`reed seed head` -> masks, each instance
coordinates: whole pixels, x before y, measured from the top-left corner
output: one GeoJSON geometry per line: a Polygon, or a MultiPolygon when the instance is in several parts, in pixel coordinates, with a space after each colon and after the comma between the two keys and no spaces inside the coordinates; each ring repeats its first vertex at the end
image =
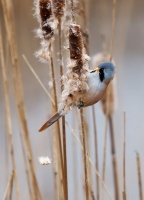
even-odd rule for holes
{"type": "Polygon", "coordinates": [[[53,6],[53,12],[56,18],[60,18],[60,17],[64,16],[65,6],[65,0],[52,0],[53,6]]]}
{"type": "Polygon", "coordinates": [[[77,105],[81,98],[82,93],[87,91],[88,90],[88,86],[86,81],[89,69],[88,62],[90,60],[89,56],[84,53],[85,51],[82,39],[80,26],[76,24],[71,24],[69,28],[69,43],[70,57],[67,66],[68,69],[66,73],[62,78],[63,83],[64,87],[61,97],[61,101],[59,105],[59,111],[63,110],[64,115],[66,113],[70,110],[72,106],[77,105]]]}
{"type": "Polygon", "coordinates": [[[56,18],[54,17],[52,9],[52,5],[51,0],[36,0],[35,3],[35,11],[38,21],[40,25],[40,26],[36,31],[37,37],[41,38],[42,39],[41,44],[41,48],[34,54],[41,60],[39,61],[45,62],[49,61],[50,57],[49,47],[50,43],[54,40],[54,32],[57,27],[58,22],[56,18]]]}
{"type": "Polygon", "coordinates": [[[70,25],[69,30],[69,42],[70,54],[70,58],[73,59],[81,59],[82,55],[83,46],[82,43],[82,38],[80,26],[75,24],[71,24],[73,25],[70,25]]]}

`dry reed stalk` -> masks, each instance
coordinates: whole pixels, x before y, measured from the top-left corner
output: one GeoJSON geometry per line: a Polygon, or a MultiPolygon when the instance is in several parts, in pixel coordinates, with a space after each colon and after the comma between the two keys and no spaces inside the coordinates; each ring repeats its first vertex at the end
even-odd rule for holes
{"type": "MultiPolygon", "coordinates": [[[[103,149],[104,150],[103,157],[102,173],[102,178],[105,182],[105,172],[106,170],[105,171],[106,165],[106,157],[107,147],[106,149],[107,145],[107,136],[108,122],[108,113],[107,115],[109,106],[108,105],[109,101],[107,99],[106,104],[107,112],[106,113],[105,128],[104,140],[104,144],[103,149]]],[[[104,200],[104,187],[102,187],[102,200],[104,200]]],[[[107,90],[107,92],[108,94],[109,90],[107,90]]],[[[109,96],[107,94],[105,95],[109,96]]]]}
{"type": "Polygon", "coordinates": [[[14,177],[14,170],[12,170],[11,175],[8,181],[5,191],[4,195],[3,200],[7,200],[8,194],[11,187],[12,182],[14,177]]]}
{"type": "Polygon", "coordinates": [[[123,200],[124,200],[128,199],[126,197],[126,114],[124,111],[124,134],[123,149],[123,200]]]}
{"type": "Polygon", "coordinates": [[[142,179],[141,166],[141,162],[139,153],[136,153],[137,168],[138,181],[139,189],[139,199],[142,200],[143,200],[143,196],[142,183],[142,179]]]}
{"type": "Polygon", "coordinates": [[[83,113],[83,109],[81,107],[80,109],[81,123],[82,131],[82,135],[83,149],[83,157],[84,161],[82,162],[84,162],[84,166],[85,180],[85,184],[86,196],[86,200],[89,200],[89,187],[88,172],[88,168],[87,157],[86,142],[85,132],[84,125],[83,113]]]}
{"type": "MultiPolygon", "coordinates": [[[[97,170],[99,171],[99,166],[98,151],[98,139],[97,135],[96,122],[95,110],[93,109],[96,107],[92,106],[92,111],[93,121],[94,135],[94,140],[95,154],[95,165],[97,170]]],[[[99,200],[100,198],[100,193],[99,180],[97,174],[96,177],[96,199],[99,200]]]]}
{"type": "MultiPolygon", "coordinates": [[[[100,180],[104,188],[108,194],[109,198],[112,200],[113,200],[111,193],[105,184],[103,179],[102,178],[100,174],[96,168],[95,164],[93,162],[89,156],[88,159],[88,160],[94,170],[94,171],[100,180]]],[[[83,150],[83,146],[81,142],[77,136],[77,135],[73,129],[72,128],[66,120],[66,123],[72,134],[78,143],[81,149],[83,150]]]]}
{"type": "Polygon", "coordinates": [[[10,187],[9,196],[9,200],[12,200],[13,188],[13,181],[14,183],[13,179],[12,179],[10,187]]]}
{"type": "Polygon", "coordinates": [[[10,151],[10,153],[12,165],[14,172],[14,180],[16,188],[16,197],[18,200],[20,199],[19,184],[18,185],[17,171],[15,161],[14,147],[13,143],[12,126],[10,110],[10,104],[8,90],[8,81],[6,69],[4,56],[2,40],[2,36],[1,27],[0,28],[0,55],[1,65],[2,75],[4,91],[5,107],[6,116],[6,120],[8,135],[8,140],[10,151]]]}
{"type": "Polygon", "coordinates": [[[25,170],[27,181],[28,188],[30,197],[30,199],[32,199],[32,195],[31,182],[31,177],[29,172],[29,168],[27,160],[25,148],[24,143],[22,131],[21,131],[19,126],[20,138],[22,147],[23,159],[24,157],[25,170]]]}
{"type": "MultiPolygon", "coordinates": [[[[52,127],[52,129],[53,135],[52,133],[53,139],[53,162],[54,178],[55,194],[55,199],[58,200],[59,200],[59,180],[58,165],[58,158],[57,145],[58,141],[57,140],[57,126],[55,123],[52,127]]],[[[52,105],[53,112],[55,112],[55,107],[56,106],[52,105]]],[[[52,95],[53,97],[53,90],[51,90],[52,95]]]]}
{"type": "MultiPolygon", "coordinates": [[[[60,163],[60,168],[61,168],[60,172],[61,180],[63,184],[63,194],[66,195],[64,191],[65,191],[65,186],[63,181],[65,176],[64,173],[63,159],[62,148],[61,138],[60,129],[59,121],[55,122],[57,123],[57,132],[58,130],[57,136],[58,146],[59,150],[57,149],[59,153],[60,159],[59,157],[60,161],[59,159],[60,163]]],[[[57,103],[58,105],[57,98],[56,88],[55,77],[55,73],[54,69],[53,56],[52,57],[53,53],[53,50],[51,44],[50,45],[50,49],[51,55],[50,62],[51,68],[51,72],[53,83],[53,92],[55,104],[54,111],[57,112],[58,108],[57,103]]]]}
{"type": "Polygon", "coordinates": [[[30,171],[32,180],[33,194],[33,199],[38,199],[37,194],[38,194],[40,199],[42,199],[36,178],[34,170],[34,166],[33,163],[31,146],[29,138],[29,136],[26,119],[24,104],[23,91],[21,79],[21,76],[19,67],[18,58],[16,38],[14,24],[14,18],[13,9],[13,5],[11,0],[2,0],[2,4],[4,16],[6,30],[8,42],[10,50],[11,61],[12,65],[12,75],[14,84],[16,103],[17,105],[18,115],[22,129],[24,136],[26,147],[27,155],[30,167],[30,171]]]}
{"type": "MultiPolygon", "coordinates": [[[[55,113],[58,109],[57,102],[57,94],[56,90],[55,73],[54,68],[53,53],[53,49],[52,45],[54,40],[54,32],[57,27],[57,20],[54,15],[53,12],[52,8],[52,4],[51,0],[36,0],[35,5],[36,14],[40,27],[37,31],[37,36],[42,39],[41,45],[41,49],[35,54],[40,58],[40,60],[45,62],[50,61],[51,70],[51,74],[53,83],[53,94],[55,106],[53,108],[55,113]]],[[[63,180],[64,178],[63,158],[62,149],[61,139],[60,130],[59,121],[55,124],[57,124],[57,132],[58,149],[57,147],[59,161],[60,163],[60,175],[61,181],[63,184],[63,185],[62,191],[65,196],[64,188],[65,189],[63,180]]]]}
{"type": "MultiPolygon", "coordinates": [[[[58,21],[58,31],[59,47],[59,56],[60,72],[60,77],[64,76],[63,75],[63,64],[62,47],[62,25],[63,19],[65,8],[65,0],[52,0],[53,6],[53,12],[58,21]]],[[[64,190],[65,196],[65,198],[68,199],[68,189],[67,172],[67,154],[66,141],[66,137],[65,120],[65,116],[63,116],[62,119],[62,128],[63,144],[63,148],[64,170],[64,186],[65,192],[64,190]]],[[[61,93],[63,89],[62,79],[61,82],[61,93]]]]}

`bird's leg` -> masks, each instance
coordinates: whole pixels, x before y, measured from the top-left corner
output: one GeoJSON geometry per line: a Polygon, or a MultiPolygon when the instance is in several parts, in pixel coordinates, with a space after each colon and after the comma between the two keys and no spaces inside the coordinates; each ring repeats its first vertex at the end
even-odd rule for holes
{"type": "Polygon", "coordinates": [[[77,106],[79,110],[81,107],[84,107],[84,102],[80,100],[77,106]]]}

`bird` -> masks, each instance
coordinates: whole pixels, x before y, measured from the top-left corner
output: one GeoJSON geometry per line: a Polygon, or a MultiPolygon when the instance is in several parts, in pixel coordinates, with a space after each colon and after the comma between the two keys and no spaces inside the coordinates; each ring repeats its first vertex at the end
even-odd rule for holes
{"type": "MultiPolygon", "coordinates": [[[[79,108],[83,107],[87,107],[93,105],[99,101],[100,100],[101,100],[104,95],[106,91],[107,87],[111,81],[114,77],[115,71],[115,67],[113,63],[111,62],[102,62],[93,70],[89,70],[87,75],[87,79],[86,81],[88,85],[89,89],[88,90],[81,93],[81,98],[79,102],[76,106],[79,108]]],[[[58,120],[63,116],[62,110],[61,110],[57,112],[43,124],[39,130],[39,132],[40,132],[46,129],[58,120]]]]}

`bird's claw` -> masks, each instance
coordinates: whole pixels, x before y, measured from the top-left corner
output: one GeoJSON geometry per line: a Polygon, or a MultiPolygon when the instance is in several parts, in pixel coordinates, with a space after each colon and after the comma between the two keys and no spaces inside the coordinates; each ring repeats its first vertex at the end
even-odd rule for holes
{"type": "Polygon", "coordinates": [[[78,109],[79,109],[83,107],[84,107],[84,102],[83,101],[79,101],[79,104],[77,105],[78,109]]]}

